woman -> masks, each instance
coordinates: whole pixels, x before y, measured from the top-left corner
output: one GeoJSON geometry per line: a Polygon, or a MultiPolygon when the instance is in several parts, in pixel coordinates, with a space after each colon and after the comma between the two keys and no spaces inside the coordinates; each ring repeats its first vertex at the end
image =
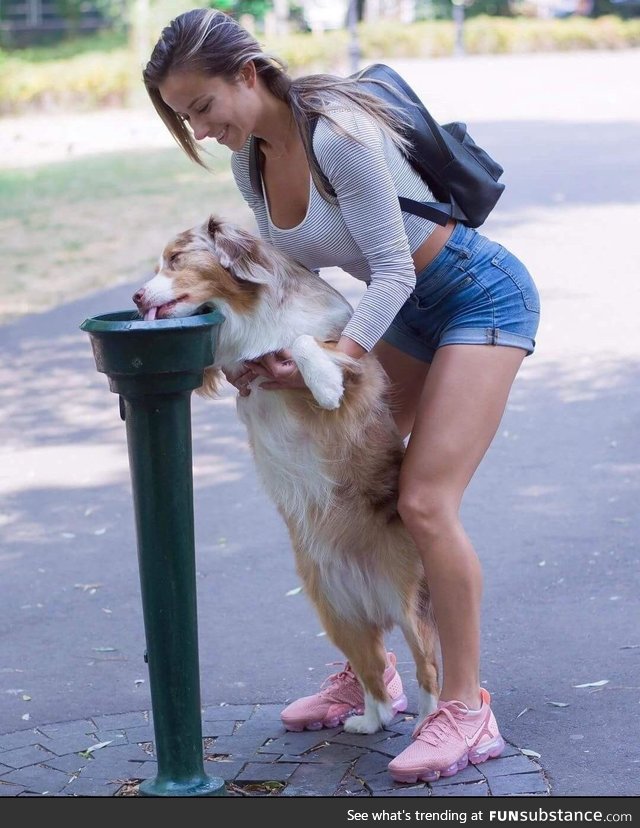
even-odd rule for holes
{"type": "MultiPolygon", "coordinates": [[[[412,744],[389,764],[390,773],[399,780],[451,775],[501,740],[488,695],[479,682],[481,566],[458,516],[463,494],[497,431],[514,378],[525,356],[533,352],[539,317],[538,293],[525,267],[506,249],[454,220],[444,227],[399,211],[398,194],[420,201],[436,200],[404,156],[406,144],[397,116],[353,81],[318,75],[291,80],[278,60],[265,54],[252,36],[232,19],[214,10],[197,9],[177,17],[164,31],[143,74],[146,88],[161,118],[191,159],[204,166],[196,142],[210,137],[232,150],[232,168],[238,187],[254,213],[261,236],[312,269],[337,265],[368,284],[337,346],[354,359],[373,349],[393,383],[399,429],[409,438],[401,472],[398,510],[419,549],[428,579],[441,643],[443,675],[439,706],[417,726],[412,744]],[[262,193],[254,193],[249,174],[249,136],[257,140],[262,164],[262,193]],[[319,115],[310,150],[307,123],[319,115]],[[326,192],[317,166],[332,185],[336,197],[326,192]]],[[[286,725],[294,709],[298,725],[313,727],[354,706],[354,678],[348,664],[323,690],[294,703],[282,713],[286,725]]],[[[286,353],[268,354],[230,379],[243,395],[257,373],[268,377],[270,389],[302,387],[302,379],[286,353]]],[[[388,688],[398,684],[390,657],[388,688]]]]}

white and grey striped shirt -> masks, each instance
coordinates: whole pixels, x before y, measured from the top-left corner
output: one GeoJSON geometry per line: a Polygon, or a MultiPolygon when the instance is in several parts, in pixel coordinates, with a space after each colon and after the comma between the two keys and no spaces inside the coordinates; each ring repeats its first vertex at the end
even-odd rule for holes
{"type": "Polygon", "coordinates": [[[384,333],[414,288],[416,275],[411,255],[435,229],[435,223],[401,211],[397,200],[400,195],[419,201],[435,201],[432,193],[401,152],[370,117],[358,109],[336,108],[329,113],[343,129],[358,140],[338,133],[327,118],[320,118],[313,139],[314,152],[320,167],[336,192],[338,203],[333,205],[322,198],[311,179],[309,204],[306,215],[300,224],[290,229],[281,229],[272,224],[265,198],[255,194],[251,185],[249,169],[249,142],[232,157],[232,169],[238,188],[254,213],[260,236],[310,269],[337,266],[366,283],[368,287],[343,333],[367,350],[371,349],[384,333]]]}

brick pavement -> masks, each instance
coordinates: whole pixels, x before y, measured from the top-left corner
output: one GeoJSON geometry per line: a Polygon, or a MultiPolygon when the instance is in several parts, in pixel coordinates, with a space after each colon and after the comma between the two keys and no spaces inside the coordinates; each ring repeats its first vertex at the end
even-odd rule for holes
{"type": "MultiPolygon", "coordinates": [[[[293,733],[284,730],[279,719],[281,704],[251,705],[222,705],[203,707],[202,726],[205,769],[209,776],[224,779],[229,796],[337,797],[472,796],[549,796],[549,786],[541,765],[509,743],[502,756],[475,767],[471,765],[453,777],[435,782],[410,785],[394,783],[386,770],[388,762],[409,744],[416,714],[407,713],[397,717],[386,730],[372,735],[348,734],[341,728],[293,733]]],[[[0,735],[0,797],[50,796],[55,797],[137,796],[137,784],[156,775],[153,725],[148,710],[47,725],[0,735]]]]}

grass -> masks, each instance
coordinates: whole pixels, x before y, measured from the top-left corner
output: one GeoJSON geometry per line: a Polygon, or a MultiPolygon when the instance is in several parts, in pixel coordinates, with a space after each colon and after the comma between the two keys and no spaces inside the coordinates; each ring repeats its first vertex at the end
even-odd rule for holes
{"type": "Polygon", "coordinates": [[[69,37],[58,43],[46,45],[27,47],[16,49],[0,49],[0,56],[9,56],[18,57],[25,62],[38,63],[66,59],[90,52],[108,52],[125,47],[127,43],[127,34],[123,31],[104,31],[94,34],[69,37]]]}
{"type": "Polygon", "coordinates": [[[248,221],[250,214],[237,190],[231,174],[228,155],[219,151],[208,172],[189,161],[177,148],[112,153],[28,169],[0,171],[0,234],[3,239],[3,265],[0,275],[0,323],[5,323],[25,314],[43,311],[103,288],[126,282],[137,283],[147,277],[167,240],[174,234],[205,219],[212,212],[235,221],[248,221]]]}

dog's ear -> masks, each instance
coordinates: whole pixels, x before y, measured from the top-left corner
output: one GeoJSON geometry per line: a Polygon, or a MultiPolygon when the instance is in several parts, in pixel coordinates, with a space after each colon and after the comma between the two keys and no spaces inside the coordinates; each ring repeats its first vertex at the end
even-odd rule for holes
{"type": "Polygon", "coordinates": [[[219,220],[210,215],[207,225],[207,232],[215,254],[222,266],[238,279],[258,283],[267,283],[271,281],[268,268],[268,260],[263,243],[250,233],[237,226],[219,220]]]}
{"type": "Polygon", "coordinates": [[[212,239],[215,240],[215,236],[217,231],[221,228],[222,222],[213,215],[210,215],[207,224],[207,232],[212,239]]]}

